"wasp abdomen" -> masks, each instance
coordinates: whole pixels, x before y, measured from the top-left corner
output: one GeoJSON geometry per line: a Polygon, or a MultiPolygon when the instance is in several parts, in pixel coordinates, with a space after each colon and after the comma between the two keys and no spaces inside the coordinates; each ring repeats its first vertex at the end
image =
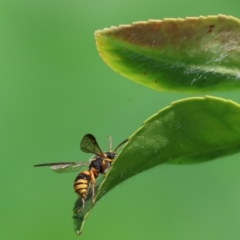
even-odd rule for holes
{"type": "Polygon", "coordinates": [[[80,173],[76,178],[74,184],[74,189],[76,193],[80,196],[85,199],[87,196],[87,192],[89,187],[90,179],[91,181],[90,172],[88,171],[84,171],[80,173]]]}

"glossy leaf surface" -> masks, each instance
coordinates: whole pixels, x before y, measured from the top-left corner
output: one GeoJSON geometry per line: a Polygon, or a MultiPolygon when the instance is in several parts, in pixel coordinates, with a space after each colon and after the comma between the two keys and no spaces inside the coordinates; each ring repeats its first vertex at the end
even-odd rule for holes
{"type": "MultiPolygon", "coordinates": [[[[127,179],[139,173],[163,163],[178,164],[190,164],[208,161],[214,159],[239,152],[240,150],[240,105],[232,101],[214,97],[209,96],[205,97],[197,97],[184,99],[174,102],[169,106],[163,109],[144,122],[143,126],[139,129],[131,136],[112,166],[99,188],[96,199],[98,201],[101,197],[118,184],[127,179]]],[[[92,207],[91,200],[91,195],[88,199],[90,203],[78,219],[75,211],[75,226],[79,227],[81,232],[84,220],[92,207]]]]}
{"type": "Polygon", "coordinates": [[[106,28],[95,32],[96,44],[100,55],[105,63],[116,72],[138,83],[159,91],[184,92],[198,92],[221,91],[240,89],[240,20],[231,16],[219,15],[218,16],[198,17],[191,17],[183,19],[168,18],[161,20],[151,20],[144,22],[135,22],[130,25],[121,25],[117,27],[106,28]]]}

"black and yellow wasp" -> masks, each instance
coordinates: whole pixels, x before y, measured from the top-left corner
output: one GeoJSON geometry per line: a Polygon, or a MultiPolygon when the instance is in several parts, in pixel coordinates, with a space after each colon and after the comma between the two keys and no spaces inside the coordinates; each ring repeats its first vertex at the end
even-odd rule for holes
{"type": "Polygon", "coordinates": [[[88,170],[85,170],[79,173],[75,179],[74,184],[74,189],[77,194],[81,197],[82,201],[82,207],[80,211],[84,208],[85,200],[87,196],[90,183],[91,183],[92,193],[92,201],[94,204],[95,198],[94,200],[95,194],[95,189],[94,185],[95,183],[95,179],[101,174],[105,174],[110,167],[117,155],[116,152],[119,147],[128,141],[128,139],[122,142],[112,151],[112,139],[113,138],[109,137],[109,150],[103,153],[99,146],[95,137],[91,134],[86,134],[82,139],[80,143],[80,148],[83,152],[90,153],[94,154],[94,155],[89,162],[68,162],[46,163],[33,165],[36,167],[46,166],[50,166],[53,171],[61,173],[79,170],[81,167],[88,165],[88,170]]]}

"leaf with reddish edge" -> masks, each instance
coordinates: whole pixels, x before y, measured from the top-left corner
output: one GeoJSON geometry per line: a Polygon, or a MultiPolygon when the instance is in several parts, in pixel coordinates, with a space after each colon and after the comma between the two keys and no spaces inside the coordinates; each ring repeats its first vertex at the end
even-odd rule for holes
{"type": "Polygon", "coordinates": [[[240,88],[240,20],[231,16],[218,15],[216,16],[179,18],[166,18],[162,20],[151,20],[144,22],[135,22],[130,25],[121,25],[117,27],[106,28],[95,32],[96,44],[100,55],[105,63],[115,71],[124,76],[138,83],[159,91],[198,93],[201,92],[235,90],[240,88]]]}

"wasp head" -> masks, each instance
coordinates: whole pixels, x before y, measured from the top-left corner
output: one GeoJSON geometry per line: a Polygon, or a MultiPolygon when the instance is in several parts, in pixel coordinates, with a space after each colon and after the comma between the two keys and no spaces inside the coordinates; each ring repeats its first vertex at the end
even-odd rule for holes
{"type": "Polygon", "coordinates": [[[107,157],[107,158],[111,159],[115,159],[117,155],[115,152],[107,152],[105,153],[107,157]]]}

